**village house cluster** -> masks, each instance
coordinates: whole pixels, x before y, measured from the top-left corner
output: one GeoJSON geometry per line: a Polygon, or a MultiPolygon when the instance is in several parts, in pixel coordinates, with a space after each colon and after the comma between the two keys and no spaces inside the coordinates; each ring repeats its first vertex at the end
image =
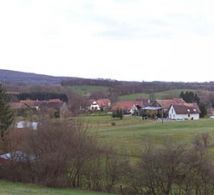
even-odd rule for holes
{"type": "MultiPolygon", "coordinates": [[[[200,113],[200,109],[196,103],[186,103],[183,99],[177,98],[160,100],[156,100],[152,101],[149,99],[140,98],[133,101],[118,101],[114,103],[111,103],[110,99],[106,98],[100,99],[90,99],[86,107],[83,110],[81,105],[81,111],[89,113],[100,112],[113,112],[121,111],[125,115],[130,115],[139,116],[145,119],[150,118],[154,119],[163,118],[171,120],[195,120],[199,119],[200,113]]],[[[28,128],[37,129],[38,123],[38,119],[31,117],[35,114],[39,114],[51,118],[65,118],[71,116],[71,112],[68,107],[67,103],[59,99],[52,99],[48,100],[22,100],[18,102],[11,102],[11,108],[15,110],[18,116],[23,116],[30,115],[24,119],[18,120],[15,125],[18,128],[28,128]]]]}
{"type": "Polygon", "coordinates": [[[16,128],[28,128],[37,129],[38,123],[38,119],[34,117],[39,115],[43,117],[52,118],[64,118],[69,117],[71,113],[68,108],[67,103],[59,99],[39,100],[31,100],[27,99],[29,100],[23,100],[16,102],[11,102],[10,105],[13,110],[15,110],[17,117],[21,116],[25,118],[17,120],[15,124],[16,128]]]}
{"type": "Polygon", "coordinates": [[[134,101],[118,101],[112,104],[110,100],[109,99],[105,99],[91,100],[89,102],[88,110],[95,112],[98,111],[106,111],[117,112],[115,111],[120,110],[126,115],[132,115],[143,116],[147,118],[164,118],[172,120],[198,120],[200,115],[200,110],[197,104],[198,103],[188,103],[183,100],[184,99],[178,98],[151,101],[150,99],[146,99],[140,98],[142,99],[137,99],[134,101]]]}

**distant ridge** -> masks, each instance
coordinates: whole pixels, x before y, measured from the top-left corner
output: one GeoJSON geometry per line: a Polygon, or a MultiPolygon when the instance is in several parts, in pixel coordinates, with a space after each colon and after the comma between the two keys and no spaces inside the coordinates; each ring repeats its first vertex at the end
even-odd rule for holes
{"type": "Polygon", "coordinates": [[[40,74],[23,72],[19,71],[8,70],[0,69],[0,82],[8,84],[18,84],[16,83],[23,84],[39,85],[41,84],[58,85],[64,80],[72,79],[72,77],[62,77],[52,76],[40,74]]]}
{"type": "Polygon", "coordinates": [[[184,89],[203,90],[214,91],[214,81],[208,82],[169,82],[157,81],[149,82],[145,81],[141,82],[137,81],[123,81],[107,79],[93,79],[74,77],[61,77],[45,75],[41,74],[29,73],[18,71],[0,69],[0,83],[10,84],[39,85],[52,85],[75,86],[82,86],[86,85],[95,86],[102,86],[109,87],[111,94],[117,93],[119,95],[123,95],[137,93],[150,93],[163,91],[177,89],[184,89]]]}

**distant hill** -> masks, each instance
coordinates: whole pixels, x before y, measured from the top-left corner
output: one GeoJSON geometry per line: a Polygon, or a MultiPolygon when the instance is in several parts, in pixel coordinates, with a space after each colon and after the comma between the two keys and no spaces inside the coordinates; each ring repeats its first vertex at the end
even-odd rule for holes
{"type": "Polygon", "coordinates": [[[122,81],[107,79],[91,79],[72,77],[58,77],[46,75],[31,73],[20,72],[18,71],[4,70],[0,69],[0,82],[8,84],[13,84],[40,85],[44,84],[53,85],[61,85],[64,87],[72,87],[72,90],[78,92],[85,93],[94,92],[92,93],[102,92],[107,93],[114,96],[115,94],[120,96],[124,95],[140,93],[145,93],[150,94],[150,93],[166,91],[181,89],[200,90],[214,91],[214,82],[201,82],[203,83],[195,82],[166,82],[158,81],[148,82],[144,81],[140,82],[136,81],[122,81]]]}
{"type": "Polygon", "coordinates": [[[116,93],[119,95],[123,95],[139,93],[151,93],[165,91],[181,89],[186,90],[184,89],[197,90],[201,90],[214,91],[214,82],[170,82],[156,81],[148,82],[144,81],[140,82],[134,81],[122,81],[106,79],[90,79],[78,78],[74,78],[70,80],[69,79],[62,81],[61,85],[66,86],[81,86],[85,85],[90,86],[103,86],[111,88],[111,92],[116,93]]]}
{"type": "Polygon", "coordinates": [[[54,85],[59,84],[64,80],[71,79],[73,78],[63,77],[57,77],[45,75],[32,73],[28,73],[24,72],[7,70],[0,69],[0,82],[2,82],[8,84],[18,84],[16,83],[25,84],[29,84],[36,85],[45,84],[54,85]]]}

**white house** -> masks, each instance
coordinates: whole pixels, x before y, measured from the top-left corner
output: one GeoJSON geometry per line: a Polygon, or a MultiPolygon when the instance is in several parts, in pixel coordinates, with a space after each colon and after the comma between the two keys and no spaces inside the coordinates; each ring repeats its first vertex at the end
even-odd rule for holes
{"type": "Polygon", "coordinates": [[[190,104],[187,103],[183,104],[179,104],[171,105],[168,112],[168,118],[172,120],[198,120],[200,117],[200,111],[197,105],[198,104],[190,104]]]}
{"type": "Polygon", "coordinates": [[[90,105],[89,110],[94,111],[100,111],[100,107],[96,101],[92,101],[94,102],[90,105]]]}
{"type": "Polygon", "coordinates": [[[94,111],[100,111],[100,110],[102,111],[107,110],[109,109],[111,105],[111,101],[109,99],[105,98],[103,99],[99,99],[95,101],[94,100],[90,106],[89,105],[89,110],[94,111]]]}

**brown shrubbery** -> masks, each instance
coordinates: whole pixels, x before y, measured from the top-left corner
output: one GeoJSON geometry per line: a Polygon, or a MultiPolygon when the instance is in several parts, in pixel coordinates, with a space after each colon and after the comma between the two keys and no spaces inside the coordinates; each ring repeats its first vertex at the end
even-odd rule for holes
{"type": "Polygon", "coordinates": [[[44,123],[44,121],[37,131],[28,129],[22,130],[15,130],[11,131],[8,137],[8,151],[22,151],[27,157],[21,161],[12,160],[8,165],[17,164],[23,165],[23,169],[17,170],[19,173],[14,174],[12,173],[8,174],[11,179],[15,179],[26,180],[26,181],[40,183],[53,186],[61,186],[70,185],[74,187],[79,186],[79,176],[84,165],[87,161],[94,158],[99,153],[98,148],[93,138],[88,136],[85,130],[82,128],[80,123],[76,123],[62,124],[58,122],[54,123],[44,123]]]}
{"type": "Polygon", "coordinates": [[[6,179],[17,181],[29,182],[47,185],[50,186],[58,186],[62,187],[66,186],[103,191],[110,191],[115,190],[115,186],[119,183],[122,172],[126,170],[127,161],[119,159],[112,150],[106,147],[100,147],[94,138],[90,136],[80,122],[69,122],[69,124],[63,124],[59,122],[43,122],[37,130],[24,129],[24,130],[17,129],[11,130],[7,137],[7,147],[8,151],[15,151],[14,156],[9,163],[4,164],[0,172],[0,176],[6,179]]]}
{"type": "Polygon", "coordinates": [[[100,147],[94,138],[90,136],[80,122],[69,122],[69,124],[63,124],[59,122],[42,122],[38,130],[32,130],[28,129],[22,130],[11,130],[6,140],[8,151],[16,151],[9,162],[5,163],[0,166],[0,177],[8,180],[36,183],[51,186],[79,188],[100,191],[117,192],[122,194],[157,195],[194,195],[210,195],[214,194],[214,164],[209,158],[207,150],[209,149],[211,141],[208,134],[202,134],[194,139],[193,144],[183,145],[167,144],[160,148],[155,148],[151,145],[147,146],[137,163],[129,163],[128,157],[117,155],[114,150],[106,147],[100,147]]]}
{"type": "MultiPolygon", "coordinates": [[[[207,148],[203,145],[183,146],[185,145],[174,146],[172,143],[161,148],[157,149],[148,148],[143,154],[137,166],[133,169],[129,187],[129,194],[154,195],[169,195],[173,194],[180,195],[210,195],[214,194],[214,165],[208,157],[207,148]]],[[[201,137],[202,141],[198,140],[199,142],[204,143],[203,136],[201,137]]]]}

